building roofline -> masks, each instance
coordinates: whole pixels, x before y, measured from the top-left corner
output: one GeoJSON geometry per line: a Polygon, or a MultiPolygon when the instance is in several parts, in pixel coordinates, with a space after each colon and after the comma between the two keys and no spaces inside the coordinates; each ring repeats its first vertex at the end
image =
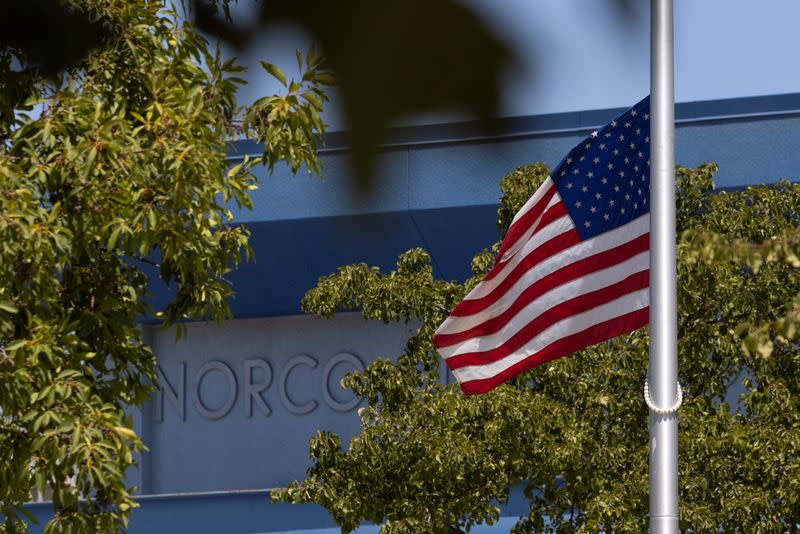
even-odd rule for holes
{"type": "MultiPolygon", "coordinates": [[[[626,108],[607,108],[603,109],[498,118],[488,128],[479,120],[395,127],[388,130],[381,148],[399,148],[415,146],[488,141],[575,133],[586,131],[607,122],[609,118],[623,112],[626,108]]],[[[781,94],[677,103],[675,112],[676,124],[685,124],[731,120],[769,118],[800,115],[800,93],[781,94]]],[[[260,143],[248,138],[229,142],[229,159],[238,159],[246,155],[258,155],[262,152],[260,143]]],[[[322,153],[350,150],[349,131],[335,131],[326,134],[326,145],[320,149],[322,153]]]]}

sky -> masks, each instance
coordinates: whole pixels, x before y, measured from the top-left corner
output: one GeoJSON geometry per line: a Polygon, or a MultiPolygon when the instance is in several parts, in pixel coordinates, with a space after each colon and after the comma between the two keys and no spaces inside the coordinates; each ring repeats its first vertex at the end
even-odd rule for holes
{"type": "MultiPolygon", "coordinates": [[[[617,17],[609,2],[593,0],[460,0],[477,12],[516,53],[522,68],[507,73],[502,106],[502,116],[518,116],[630,106],[649,92],[649,1],[636,2],[633,16],[627,19],[617,17]]],[[[796,64],[800,54],[800,41],[795,36],[800,13],[800,3],[795,0],[675,0],[675,35],[676,101],[681,102],[800,92],[800,71],[796,64]]],[[[241,59],[251,68],[250,83],[240,94],[243,104],[279,88],[258,68],[258,59],[266,58],[291,72],[294,65],[294,49],[307,47],[310,37],[289,27],[269,30],[241,59]]],[[[430,114],[407,119],[406,124],[437,123],[467,119],[471,117],[449,114],[430,114]]],[[[337,111],[335,99],[326,116],[334,131],[346,128],[337,111]]],[[[253,0],[241,0],[240,14],[252,8],[253,0]]]]}

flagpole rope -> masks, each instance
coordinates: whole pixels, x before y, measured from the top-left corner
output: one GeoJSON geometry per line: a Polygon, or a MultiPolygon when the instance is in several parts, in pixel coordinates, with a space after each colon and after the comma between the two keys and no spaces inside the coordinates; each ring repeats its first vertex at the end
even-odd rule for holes
{"type": "Polygon", "coordinates": [[[658,408],[653,402],[651,398],[648,380],[646,378],[644,388],[644,400],[650,411],[658,415],[669,415],[677,412],[682,403],[683,398],[682,389],[679,383],[676,383],[677,391],[675,404],[671,407],[667,409],[658,408]]]}

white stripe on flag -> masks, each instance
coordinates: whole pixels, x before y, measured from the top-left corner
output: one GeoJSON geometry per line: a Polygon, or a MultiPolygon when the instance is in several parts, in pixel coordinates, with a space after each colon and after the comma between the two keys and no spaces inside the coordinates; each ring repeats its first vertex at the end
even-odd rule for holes
{"type": "MultiPolygon", "coordinates": [[[[544,294],[540,297],[532,301],[506,322],[502,328],[492,334],[476,336],[452,346],[438,348],[439,353],[446,359],[458,354],[476,352],[482,352],[496,348],[504,344],[522,328],[546,311],[560,303],[603,288],[623,280],[633,274],[649,269],[649,251],[644,251],[625,261],[608,268],[587,275],[583,275],[544,294]]],[[[489,318],[479,314],[469,319],[482,317],[486,319],[477,324],[485,322],[489,318]]]]}
{"type": "Polygon", "coordinates": [[[480,282],[467,296],[464,300],[476,300],[484,297],[493,291],[513,270],[528,254],[546,242],[555,237],[570,231],[574,230],[574,226],[569,215],[565,215],[543,228],[530,239],[519,253],[507,264],[502,269],[494,278],[480,282]]]}
{"type": "Polygon", "coordinates": [[[517,222],[522,217],[541,199],[550,188],[556,186],[549,175],[543,183],[537,189],[531,197],[515,215],[513,218],[510,226],[517,222]]]}
{"type": "MultiPolygon", "coordinates": [[[[631,221],[614,232],[608,232],[582,242],[554,255],[533,267],[512,286],[490,306],[478,313],[467,316],[449,316],[439,328],[436,334],[452,334],[470,329],[501,313],[517,299],[521,293],[538,280],[577,261],[611,249],[633,240],[649,231],[649,213],[631,221]]],[[[499,284],[498,277],[479,283],[464,300],[475,300],[489,295],[499,284]]],[[[547,232],[551,238],[555,236],[558,229],[554,228],[552,232],[547,232]]]]}
{"type": "Polygon", "coordinates": [[[561,201],[560,196],[556,190],[547,204],[538,215],[536,219],[532,222],[528,228],[515,242],[509,249],[504,252],[502,257],[497,261],[501,263],[509,261],[519,250],[525,246],[533,233],[537,230],[541,220],[546,211],[553,206],[561,201]]]}
{"type": "Polygon", "coordinates": [[[500,360],[482,365],[467,366],[453,370],[453,374],[459,382],[484,379],[492,377],[519,362],[535,354],[560,339],[580,332],[592,326],[626,314],[634,311],[646,308],[649,304],[649,289],[645,288],[635,292],[629,293],[615,300],[588,311],[574,315],[555,324],[545,330],[508,356],[500,360]]]}

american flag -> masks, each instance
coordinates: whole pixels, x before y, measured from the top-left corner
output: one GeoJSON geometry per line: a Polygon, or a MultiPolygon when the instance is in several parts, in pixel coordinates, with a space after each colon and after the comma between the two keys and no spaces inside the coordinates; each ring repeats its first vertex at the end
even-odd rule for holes
{"type": "Polygon", "coordinates": [[[502,243],[494,267],[454,310],[435,333],[432,341],[466,394],[485,393],[511,378],[538,365],[644,326],[649,320],[649,173],[650,136],[649,96],[574,147],[515,216],[502,243]]]}

